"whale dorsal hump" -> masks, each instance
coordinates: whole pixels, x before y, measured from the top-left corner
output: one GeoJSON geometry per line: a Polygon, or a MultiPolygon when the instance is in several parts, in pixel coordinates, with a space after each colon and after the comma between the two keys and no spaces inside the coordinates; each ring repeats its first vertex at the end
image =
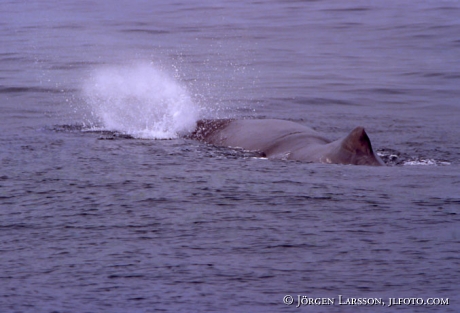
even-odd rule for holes
{"type": "Polygon", "coordinates": [[[352,130],[348,136],[343,139],[340,145],[340,150],[342,155],[347,155],[347,157],[350,161],[351,164],[370,165],[385,165],[380,158],[374,154],[371,144],[370,140],[363,127],[357,127],[352,130]]]}
{"type": "Polygon", "coordinates": [[[344,138],[341,144],[341,148],[351,152],[366,154],[373,154],[373,152],[370,140],[365,131],[363,127],[357,127],[352,130],[348,136],[344,138]]]}

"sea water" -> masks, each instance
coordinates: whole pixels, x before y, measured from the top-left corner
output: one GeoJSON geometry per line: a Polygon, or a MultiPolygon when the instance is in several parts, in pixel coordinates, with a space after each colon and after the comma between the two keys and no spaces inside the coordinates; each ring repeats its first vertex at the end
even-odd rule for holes
{"type": "Polygon", "coordinates": [[[457,312],[460,308],[458,292],[460,277],[459,237],[460,95],[460,5],[458,1],[186,1],[2,1],[0,16],[0,236],[0,312],[457,312]],[[218,148],[182,138],[202,118],[274,118],[290,120],[311,127],[335,140],[360,125],[365,127],[375,149],[389,165],[384,167],[329,165],[266,160],[249,151],[218,148]]]}

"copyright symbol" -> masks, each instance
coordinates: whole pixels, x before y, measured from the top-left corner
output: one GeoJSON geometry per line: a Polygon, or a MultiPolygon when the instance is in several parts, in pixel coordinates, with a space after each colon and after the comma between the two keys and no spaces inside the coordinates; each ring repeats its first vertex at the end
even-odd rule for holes
{"type": "Polygon", "coordinates": [[[293,297],[289,295],[287,295],[283,297],[283,303],[287,305],[292,305],[294,301],[293,297]]]}

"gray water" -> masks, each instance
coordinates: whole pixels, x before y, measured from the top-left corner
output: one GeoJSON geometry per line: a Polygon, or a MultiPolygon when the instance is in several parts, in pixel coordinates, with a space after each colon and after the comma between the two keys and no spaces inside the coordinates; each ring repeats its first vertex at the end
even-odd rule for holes
{"type": "Polygon", "coordinates": [[[458,312],[460,308],[459,210],[460,206],[460,5],[458,1],[186,1],[2,1],[0,15],[0,312],[458,312]],[[373,145],[389,166],[380,168],[262,160],[250,152],[213,147],[179,137],[199,118],[277,118],[298,121],[336,140],[358,125],[365,126],[373,145]],[[400,305],[388,307],[389,298],[448,298],[449,305],[400,305]],[[382,298],[385,306],[338,305],[339,294],[346,298],[382,298]],[[335,299],[335,305],[303,305],[296,309],[298,296],[335,299]],[[296,300],[289,306],[282,302],[288,294],[296,300]]]}

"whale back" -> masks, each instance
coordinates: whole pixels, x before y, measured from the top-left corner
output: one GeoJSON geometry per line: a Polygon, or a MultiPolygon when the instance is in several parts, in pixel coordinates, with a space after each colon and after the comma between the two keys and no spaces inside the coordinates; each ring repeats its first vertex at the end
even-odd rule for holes
{"type": "Polygon", "coordinates": [[[350,134],[343,138],[332,142],[312,129],[290,121],[265,119],[239,120],[224,119],[226,120],[199,120],[195,131],[186,137],[218,146],[238,148],[259,152],[266,157],[272,159],[284,159],[311,162],[364,165],[384,165],[381,159],[374,153],[368,136],[362,127],[355,128],[350,134]]]}
{"type": "Polygon", "coordinates": [[[213,137],[219,132],[228,126],[233,119],[218,119],[214,120],[199,120],[194,131],[186,137],[188,138],[200,141],[205,142],[211,143],[213,137]]]}

